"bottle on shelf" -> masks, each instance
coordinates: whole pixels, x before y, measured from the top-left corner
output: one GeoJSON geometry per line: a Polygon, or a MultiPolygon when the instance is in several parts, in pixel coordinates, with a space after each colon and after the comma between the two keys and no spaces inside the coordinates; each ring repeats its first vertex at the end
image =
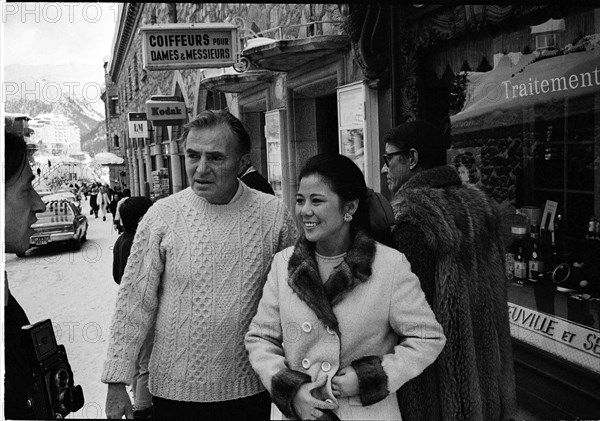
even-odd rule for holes
{"type": "Polygon", "coordinates": [[[517,246],[517,251],[515,255],[514,266],[514,281],[517,285],[522,286],[526,283],[528,276],[527,272],[528,266],[528,262],[526,254],[525,245],[522,241],[517,246]]]}
{"type": "Polygon", "coordinates": [[[556,256],[558,260],[562,260],[564,256],[565,250],[565,229],[563,220],[561,214],[557,214],[554,222],[553,241],[553,249],[555,250],[556,256]]]}
{"type": "Polygon", "coordinates": [[[523,285],[526,279],[527,265],[526,261],[527,251],[527,246],[526,242],[529,225],[529,221],[528,217],[517,209],[514,214],[510,216],[511,236],[511,241],[506,250],[505,259],[505,270],[507,279],[514,282],[518,285],[523,285]],[[522,264],[525,264],[525,275],[522,275],[522,264]],[[521,259],[519,261],[517,255],[521,259]]]}
{"type": "Polygon", "coordinates": [[[529,261],[529,280],[533,282],[543,282],[545,277],[544,268],[544,261],[543,257],[542,248],[538,240],[537,240],[532,237],[531,240],[531,249],[529,261]]]}

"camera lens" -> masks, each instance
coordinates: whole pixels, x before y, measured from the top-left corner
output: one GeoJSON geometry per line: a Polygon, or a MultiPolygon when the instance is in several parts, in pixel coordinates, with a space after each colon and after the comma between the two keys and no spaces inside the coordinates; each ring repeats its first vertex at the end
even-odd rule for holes
{"type": "Polygon", "coordinates": [[[69,375],[66,369],[64,368],[60,368],[55,374],[54,378],[56,387],[59,389],[63,389],[67,387],[69,382],[69,375]]]}

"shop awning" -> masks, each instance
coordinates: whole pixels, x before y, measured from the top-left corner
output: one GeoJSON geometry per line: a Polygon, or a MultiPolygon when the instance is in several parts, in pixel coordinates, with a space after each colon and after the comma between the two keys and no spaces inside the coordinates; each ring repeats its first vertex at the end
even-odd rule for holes
{"type": "MultiPolygon", "coordinates": [[[[547,120],[563,116],[565,111],[565,100],[575,99],[600,93],[600,47],[599,48],[539,59],[533,62],[533,55],[523,57],[516,66],[512,66],[508,57],[504,57],[494,70],[471,77],[467,88],[472,94],[464,110],[451,117],[452,134],[488,128],[514,125],[540,118],[547,120]]],[[[585,105],[586,109],[577,110],[578,102],[569,101],[569,114],[585,111],[589,111],[589,104],[585,105]]]]}
{"type": "Polygon", "coordinates": [[[205,78],[201,80],[200,85],[204,88],[210,90],[215,90],[230,93],[240,93],[257,85],[271,80],[272,76],[272,72],[267,70],[250,70],[240,73],[231,67],[222,69],[218,72],[209,72],[205,71],[205,78]]]}
{"type": "Polygon", "coordinates": [[[343,50],[350,46],[350,39],[345,35],[321,35],[312,37],[286,40],[278,40],[244,49],[242,54],[258,67],[274,71],[287,72],[298,68],[312,61],[325,58],[336,52],[343,50]]]}

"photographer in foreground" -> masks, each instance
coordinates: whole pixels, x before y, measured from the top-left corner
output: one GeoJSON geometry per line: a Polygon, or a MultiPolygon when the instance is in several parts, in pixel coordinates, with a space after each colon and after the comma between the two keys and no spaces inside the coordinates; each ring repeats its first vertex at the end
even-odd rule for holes
{"type": "MultiPolygon", "coordinates": [[[[31,187],[34,176],[27,158],[27,149],[23,138],[14,134],[5,132],[5,150],[4,154],[5,166],[5,230],[4,234],[5,246],[5,253],[24,254],[29,247],[29,237],[34,233],[30,226],[37,221],[36,213],[45,211],[45,205],[36,191],[31,187]]],[[[5,271],[5,400],[4,416],[8,419],[28,419],[27,401],[33,370],[30,358],[26,351],[26,345],[21,333],[21,327],[29,324],[29,320],[20,305],[10,293],[8,286],[8,280],[5,271]]]]}

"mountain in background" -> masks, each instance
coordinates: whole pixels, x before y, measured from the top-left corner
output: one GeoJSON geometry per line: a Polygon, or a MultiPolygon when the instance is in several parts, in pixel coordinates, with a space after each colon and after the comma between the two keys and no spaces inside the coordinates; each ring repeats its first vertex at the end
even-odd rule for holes
{"type": "Polygon", "coordinates": [[[57,101],[62,97],[77,97],[86,101],[91,109],[95,110],[98,115],[104,116],[104,105],[101,99],[101,89],[104,84],[104,68],[100,63],[98,66],[76,63],[56,65],[25,65],[17,64],[4,66],[4,80],[6,100],[31,99],[47,102],[57,101]]]}
{"type": "Polygon", "coordinates": [[[86,152],[95,154],[101,152],[105,152],[108,150],[107,145],[106,130],[106,126],[103,120],[97,124],[91,131],[81,136],[81,149],[86,152]]]}
{"type": "Polygon", "coordinates": [[[5,111],[9,113],[21,113],[26,114],[33,118],[40,114],[51,113],[67,116],[80,128],[82,151],[95,153],[107,150],[106,139],[106,131],[104,121],[104,105],[100,97],[104,71],[103,67],[71,63],[67,65],[10,65],[4,67],[5,91],[5,111]]]}

